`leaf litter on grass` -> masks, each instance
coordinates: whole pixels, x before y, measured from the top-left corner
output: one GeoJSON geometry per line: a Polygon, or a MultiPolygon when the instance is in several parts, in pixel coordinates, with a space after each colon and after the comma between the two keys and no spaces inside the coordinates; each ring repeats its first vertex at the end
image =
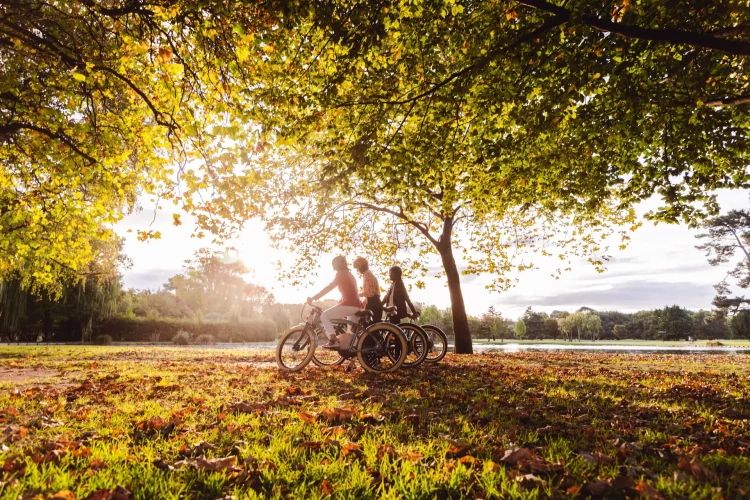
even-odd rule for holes
{"type": "MultiPolygon", "coordinates": [[[[750,491],[750,364],[744,356],[575,353],[514,353],[448,357],[441,363],[379,376],[312,367],[296,375],[242,364],[254,354],[184,353],[172,350],[128,348],[118,357],[116,349],[65,349],[64,359],[58,360],[48,352],[38,361],[57,373],[76,373],[77,384],[60,387],[50,384],[7,390],[0,395],[0,497],[5,498],[184,498],[223,498],[228,496],[377,498],[384,497],[506,498],[510,497],[679,498],[742,498],[750,491]]],[[[9,348],[0,367],[34,358],[9,348]]]]}

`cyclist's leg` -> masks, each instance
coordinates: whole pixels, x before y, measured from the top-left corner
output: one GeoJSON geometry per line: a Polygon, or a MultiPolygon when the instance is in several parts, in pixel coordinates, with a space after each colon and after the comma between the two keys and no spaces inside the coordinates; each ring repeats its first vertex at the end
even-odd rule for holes
{"type": "Polygon", "coordinates": [[[358,307],[352,306],[336,305],[321,313],[320,320],[329,339],[335,338],[335,332],[331,320],[347,318],[349,316],[353,316],[356,312],[360,310],[358,307]]]}

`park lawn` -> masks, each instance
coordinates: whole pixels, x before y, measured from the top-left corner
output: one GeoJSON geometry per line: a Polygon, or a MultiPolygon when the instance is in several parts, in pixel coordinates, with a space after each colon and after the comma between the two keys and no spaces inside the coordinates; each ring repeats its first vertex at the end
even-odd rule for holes
{"type": "Polygon", "coordinates": [[[563,497],[648,498],[741,498],[750,495],[750,355],[674,355],[549,352],[448,356],[441,363],[381,376],[335,368],[309,368],[300,374],[283,374],[274,367],[270,351],[99,347],[0,347],[1,498],[130,498],[146,498],[459,498],[559,498],[563,497]]]}

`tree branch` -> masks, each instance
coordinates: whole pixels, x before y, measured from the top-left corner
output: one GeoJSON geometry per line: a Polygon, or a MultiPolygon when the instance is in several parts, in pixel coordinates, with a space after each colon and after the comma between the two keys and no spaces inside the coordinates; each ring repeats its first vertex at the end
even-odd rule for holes
{"type": "Polygon", "coordinates": [[[437,248],[440,242],[434,238],[424,224],[414,221],[405,215],[402,209],[398,212],[394,210],[368,203],[362,202],[350,202],[346,203],[351,206],[355,206],[392,215],[403,220],[417,229],[437,248]]]}
{"type": "Polygon", "coordinates": [[[462,69],[453,73],[443,80],[424,91],[410,98],[393,100],[381,100],[377,98],[372,98],[361,101],[348,102],[339,104],[337,107],[343,107],[374,104],[382,104],[401,105],[410,103],[421,99],[434,93],[451,82],[469,74],[484,67],[499,55],[515,48],[529,41],[537,38],[544,33],[566,22],[565,19],[556,16],[547,20],[538,28],[516,40],[512,43],[494,50],[462,69]]]}
{"type": "Polygon", "coordinates": [[[52,139],[59,140],[88,162],[92,164],[98,163],[96,159],[81,150],[73,141],[69,136],[59,132],[54,132],[48,129],[27,123],[17,122],[11,122],[4,125],[0,126],[0,137],[5,135],[9,136],[22,129],[31,130],[40,133],[52,139]]]}
{"type": "Polygon", "coordinates": [[[746,96],[728,97],[721,99],[716,99],[708,101],[703,104],[706,106],[710,106],[714,107],[719,106],[733,106],[750,103],[750,95],[744,95],[746,96]]]}
{"type": "Polygon", "coordinates": [[[552,4],[544,0],[519,0],[519,4],[555,14],[556,18],[564,19],[564,22],[576,22],[606,32],[627,38],[682,44],[724,52],[736,55],[750,55],[750,43],[738,40],[733,40],[721,38],[702,33],[696,33],[679,30],[667,29],[657,29],[626,25],[597,17],[585,15],[578,17],[571,11],[563,7],[552,4]]]}

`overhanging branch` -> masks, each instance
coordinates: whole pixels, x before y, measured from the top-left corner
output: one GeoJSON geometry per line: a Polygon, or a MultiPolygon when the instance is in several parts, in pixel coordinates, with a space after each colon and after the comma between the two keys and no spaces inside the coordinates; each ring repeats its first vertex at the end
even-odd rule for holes
{"type": "Polygon", "coordinates": [[[750,95],[744,95],[746,96],[728,97],[721,99],[716,99],[705,102],[704,105],[713,107],[718,106],[733,106],[750,103],[750,95]]]}
{"type": "Polygon", "coordinates": [[[750,55],[750,43],[742,41],[716,37],[708,34],[669,29],[657,29],[628,25],[588,15],[574,16],[573,12],[563,7],[548,2],[544,0],[519,0],[520,4],[554,14],[557,19],[564,19],[565,23],[574,22],[586,25],[601,31],[609,32],[622,37],[665,42],[675,44],[682,44],[724,52],[736,55],[750,55]]]}

